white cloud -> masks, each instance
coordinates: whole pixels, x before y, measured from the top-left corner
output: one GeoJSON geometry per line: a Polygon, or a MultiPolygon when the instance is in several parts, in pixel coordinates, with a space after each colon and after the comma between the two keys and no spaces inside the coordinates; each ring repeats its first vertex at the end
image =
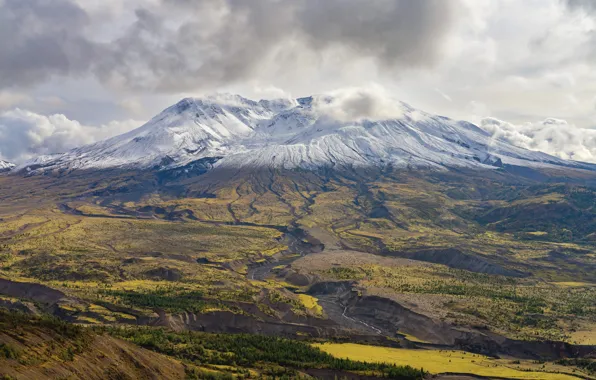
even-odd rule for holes
{"type": "MultiPolygon", "coordinates": [[[[330,97],[329,101],[322,100],[318,103],[319,111],[339,121],[357,121],[365,119],[376,120],[399,118],[404,115],[404,108],[403,104],[395,99],[382,87],[378,85],[369,85],[369,86],[358,88],[347,88],[327,93],[330,97]]],[[[325,94],[321,97],[325,98],[325,94]]]]}
{"type": "Polygon", "coordinates": [[[61,114],[46,116],[20,109],[16,109],[0,113],[0,157],[9,161],[18,163],[30,158],[40,155],[64,152],[75,147],[94,142],[132,129],[139,126],[140,122],[132,120],[117,122],[116,121],[96,127],[82,125],[78,121],[69,119],[61,114]]]}
{"type": "Polygon", "coordinates": [[[516,125],[493,118],[486,118],[480,123],[480,127],[492,134],[495,138],[503,140],[520,147],[532,150],[540,151],[566,159],[589,162],[596,162],[596,130],[580,128],[570,124],[563,120],[550,118],[541,122],[516,125]]]}
{"type": "Polygon", "coordinates": [[[264,85],[257,83],[255,83],[252,88],[252,91],[259,97],[267,99],[271,98],[282,99],[290,99],[293,97],[289,93],[278,87],[270,85],[264,85]]]}

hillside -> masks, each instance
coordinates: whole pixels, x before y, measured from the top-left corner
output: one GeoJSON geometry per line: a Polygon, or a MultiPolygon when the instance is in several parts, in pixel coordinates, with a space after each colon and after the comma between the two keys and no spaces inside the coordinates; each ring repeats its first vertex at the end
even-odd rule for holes
{"type": "Polygon", "coordinates": [[[70,325],[55,319],[44,317],[30,317],[0,311],[0,376],[6,379],[46,379],[51,378],[90,379],[185,379],[185,368],[180,362],[107,335],[94,333],[77,326],[70,325]]]}

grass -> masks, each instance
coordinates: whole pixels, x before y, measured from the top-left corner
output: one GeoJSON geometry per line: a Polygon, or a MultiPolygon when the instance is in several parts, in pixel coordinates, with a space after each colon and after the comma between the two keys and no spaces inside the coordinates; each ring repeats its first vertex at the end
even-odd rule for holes
{"type": "MultiPolygon", "coordinates": [[[[281,278],[269,283],[246,280],[244,273],[247,261],[259,261],[286,249],[278,229],[264,226],[228,225],[236,221],[284,227],[291,223],[323,229],[330,235],[342,238],[345,245],[380,254],[421,249],[453,247],[492,260],[508,268],[532,273],[531,278],[512,280],[451,269],[439,265],[417,266],[376,264],[359,262],[311,271],[322,278],[358,280],[357,286],[388,297],[409,296],[423,307],[428,299],[439,300],[429,314],[463,325],[486,325],[494,332],[520,339],[556,339],[591,341],[591,323],[596,322],[595,253],[589,237],[596,229],[590,220],[596,207],[593,192],[571,186],[508,184],[497,179],[443,178],[443,174],[425,173],[423,178],[401,172],[372,179],[363,174],[328,177],[296,172],[282,177],[277,172],[208,189],[209,197],[198,196],[206,191],[203,183],[191,179],[183,183],[186,198],[152,192],[135,201],[118,201],[115,194],[109,204],[104,197],[93,195],[96,191],[143,183],[144,175],[99,178],[90,190],[88,178],[0,178],[0,277],[47,284],[93,305],[110,303],[150,312],[156,306],[172,312],[215,310],[218,304],[203,305],[198,298],[257,303],[261,301],[291,305],[294,312],[322,315],[315,298],[284,293],[281,278]],[[65,214],[55,205],[66,202],[84,215],[65,214]],[[158,273],[178,273],[180,278],[170,279],[158,273]],[[567,211],[580,214],[578,220],[565,216],[567,211]],[[545,216],[528,220],[527,215],[545,216]]],[[[107,324],[123,317],[101,308],[75,309],[70,312],[107,324]]]]}
{"type": "Polygon", "coordinates": [[[68,323],[46,315],[34,316],[18,313],[6,312],[0,309],[0,379],[32,379],[53,378],[57,379],[86,378],[126,379],[147,378],[151,377],[163,379],[179,379],[184,377],[184,368],[182,364],[172,359],[143,349],[103,334],[96,334],[91,328],[68,323]]]}
{"type": "Polygon", "coordinates": [[[588,345],[596,345],[596,325],[592,325],[590,330],[586,330],[582,329],[575,331],[570,334],[570,341],[577,344],[588,345]]]}
{"type": "Polygon", "coordinates": [[[509,360],[493,359],[480,355],[457,351],[419,350],[389,348],[354,344],[343,344],[325,343],[323,344],[315,344],[316,347],[338,358],[348,358],[352,360],[395,364],[400,365],[407,365],[417,368],[422,368],[434,374],[445,373],[462,373],[488,377],[492,376],[516,379],[565,380],[577,379],[575,376],[559,373],[548,373],[547,370],[570,371],[566,368],[553,365],[545,366],[543,371],[533,370],[533,365],[529,363],[517,364],[511,364],[509,360]]]}
{"type": "Polygon", "coordinates": [[[398,331],[398,333],[402,335],[408,340],[412,342],[423,343],[428,343],[430,342],[420,339],[413,335],[401,332],[398,331]]]}
{"type": "Polygon", "coordinates": [[[6,230],[3,246],[5,251],[14,253],[25,252],[32,254],[39,253],[58,255],[70,255],[77,252],[91,255],[98,253],[112,256],[121,252],[143,254],[150,252],[174,252],[191,256],[200,251],[206,252],[202,255],[214,260],[225,261],[249,258],[253,256],[272,255],[287,248],[275,240],[281,236],[281,232],[268,228],[241,226],[218,226],[194,221],[182,222],[159,220],[118,219],[98,217],[94,218],[67,215],[41,210],[41,214],[51,220],[46,220],[24,216],[25,220],[10,221],[11,226],[4,226],[6,230]]]}
{"type": "MultiPolygon", "coordinates": [[[[485,324],[510,337],[526,339],[573,339],[569,334],[574,328],[567,320],[574,314],[579,318],[594,318],[594,304],[589,302],[594,291],[578,284],[588,283],[589,269],[575,275],[580,264],[542,262],[553,249],[577,250],[582,248],[575,242],[560,243],[520,239],[511,233],[478,226],[472,219],[453,210],[480,207],[483,203],[472,200],[455,200],[446,195],[444,185],[413,179],[375,182],[369,186],[370,196],[359,194],[356,182],[329,182],[327,191],[321,192],[294,186],[285,178],[277,178],[276,190],[284,200],[271,192],[255,193],[249,183],[218,190],[215,198],[186,198],[165,200],[155,195],[140,201],[99,207],[95,203],[80,201],[69,203],[73,208],[96,217],[63,214],[54,206],[42,207],[21,215],[10,212],[10,219],[0,224],[0,232],[5,238],[0,260],[0,276],[48,283],[78,297],[94,302],[107,297],[109,301],[148,308],[153,303],[135,302],[156,291],[156,278],[146,274],[161,268],[178,271],[182,278],[174,283],[179,292],[199,291],[209,298],[251,301],[263,284],[246,280],[239,269],[236,273],[222,270],[222,264],[244,260],[260,261],[287,248],[279,242],[280,232],[271,228],[214,224],[193,220],[185,216],[180,220],[167,220],[167,213],[191,211],[196,219],[213,222],[231,222],[236,218],[246,222],[286,225],[294,216],[301,225],[321,226],[357,247],[372,251],[378,250],[381,242],[391,250],[454,246],[499,258],[508,250],[507,259],[524,269],[531,264],[536,277],[555,284],[528,281],[512,284],[497,278],[477,276],[436,266],[421,268],[389,268],[371,265],[342,266],[328,269],[323,275],[330,278],[359,280],[359,285],[366,288],[379,288],[388,294],[416,294],[422,298],[442,295],[449,304],[445,308],[457,323],[485,324]],[[143,211],[157,219],[109,218],[115,206],[132,213],[143,211]],[[374,202],[383,204],[392,215],[392,219],[367,217],[374,202]],[[109,292],[126,291],[133,296],[98,294],[98,284],[109,284],[109,292]],[[210,265],[195,265],[195,259],[208,258],[210,265]],[[541,314],[540,320],[532,317],[538,309],[541,314]],[[507,310],[507,317],[501,317],[501,310],[507,310]],[[291,215],[289,205],[293,206],[295,216],[291,215]]],[[[512,208],[546,204],[565,199],[558,194],[529,196],[527,200],[511,198],[512,208]]],[[[320,309],[299,298],[298,305],[320,315],[320,309]]],[[[497,207],[508,205],[508,199],[486,201],[497,207]]],[[[168,306],[178,304],[200,309],[176,300],[168,306]]],[[[579,258],[587,263],[594,259],[584,255],[579,258]]]]}
{"type": "MultiPolygon", "coordinates": [[[[205,223],[192,220],[182,221],[107,217],[109,207],[101,207],[79,201],[71,206],[94,216],[64,214],[53,205],[36,208],[22,214],[3,215],[8,219],[0,222],[0,277],[25,282],[40,282],[95,305],[108,303],[148,312],[157,306],[172,311],[220,310],[221,306],[197,300],[196,294],[202,294],[205,298],[238,301],[253,301],[252,296],[258,292],[258,286],[247,281],[243,275],[224,269],[226,263],[242,260],[255,260],[284,251],[288,247],[280,242],[281,233],[273,228],[253,226],[236,226],[205,223]],[[197,263],[199,258],[208,260],[208,264],[197,263]],[[166,294],[160,293],[164,287],[172,290],[166,294]],[[168,278],[167,273],[175,273],[176,277],[168,278]]],[[[96,318],[105,323],[131,319],[114,312],[91,310],[68,310],[69,306],[65,304],[63,310],[72,317],[79,316],[81,324],[96,318]]],[[[126,205],[134,209],[136,203],[126,205]]]]}
{"type": "Polygon", "coordinates": [[[555,285],[567,287],[592,287],[596,286],[596,284],[589,283],[585,282],[577,282],[571,281],[567,281],[565,282],[554,282],[555,285]]]}
{"type": "Polygon", "coordinates": [[[172,332],[161,329],[147,328],[112,328],[107,330],[111,335],[125,339],[141,346],[191,363],[205,365],[216,365],[219,369],[229,366],[247,369],[256,367],[266,371],[281,367],[283,374],[292,378],[298,378],[297,370],[313,368],[348,371],[376,375],[383,377],[406,379],[420,379],[424,378],[424,372],[406,365],[397,365],[390,363],[381,363],[358,361],[347,359],[337,359],[317,347],[304,342],[268,336],[239,334],[212,334],[189,331],[183,332],[172,332]]]}
{"type": "Polygon", "coordinates": [[[178,291],[166,288],[162,288],[154,291],[145,292],[131,291],[103,290],[99,294],[108,299],[115,298],[117,302],[130,307],[137,307],[153,309],[162,309],[172,313],[185,311],[198,313],[203,311],[208,307],[208,303],[203,300],[203,293],[195,291],[178,291]]]}
{"type": "Polygon", "coordinates": [[[318,304],[318,299],[312,296],[304,294],[299,294],[298,297],[299,299],[306,308],[312,311],[318,316],[322,316],[323,315],[323,311],[322,307],[318,304]]]}
{"type": "Polygon", "coordinates": [[[442,301],[431,310],[426,311],[459,324],[490,326],[492,330],[516,339],[535,340],[545,339],[574,341],[570,334],[576,329],[579,321],[596,321],[596,288],[577,283],[572,286],[549,283],[532,278],[526,279],[480,274],[436,264],[415,265],[405,265],[398,261],[393,264],[388,260],[378,263],[345,259],[339,265],[326,269],[321,269],[316,272],[320,277],[338,280],[357,280],[360,288],[373,289],[375,293],[383,296],[416,294],[419,304],[441,295],[442,301]]]}

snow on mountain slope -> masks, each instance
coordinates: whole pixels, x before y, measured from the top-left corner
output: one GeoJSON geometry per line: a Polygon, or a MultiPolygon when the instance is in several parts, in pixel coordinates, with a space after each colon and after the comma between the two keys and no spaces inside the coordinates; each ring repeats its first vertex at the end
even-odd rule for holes
{"type": "Polygon", "coordinates": [[[258,122],[273,117],[273,109],[278,103],[264,105],[236,96],[220,96],[216,98],[196,99],[185,99],[165,110],[141,127],[127,133],[93,144],[74,149],[64,154],[41,157],[24,165],[31,167],[37,166],[78,168],[104,168],[126,166],[148,167],[175,162],[187,162],[201,156],[225,154],[231,142],[252,132],[258,122]]]}
{"type": "Polygon", "coordinates": [[[16,165],[7,161],[1,160],[0,161],[0,173],[2,173],[10,171],[14,168],[15,168],[16,165]]]}
{"type": "Polygon", "coordinates": [[[383,100],[382,108],[377,107],[370,99],[362,98],[355,99],[326,95],[290,100],[262,100],[257,102],[234,95],[219,95],[200,99],[185,99],[170,107],[136,130],[94,144],[81,147],[62,154],[40,157],[19,167],[32,173],[48,170],[127,167],[144,168],[168,168],[181,166],[205,157],[219,157],[216,167],[247,168],[275,167],[280,169],[380,165],[443,169],[447,167],[496,167],[508,164],[527,166],[569,166],[593,169],[592,165],[563,160],[543,153],[523,149],[494,138],[488,133],[472,124],[426,113],[415,109],[402,102],[383,100]]]}

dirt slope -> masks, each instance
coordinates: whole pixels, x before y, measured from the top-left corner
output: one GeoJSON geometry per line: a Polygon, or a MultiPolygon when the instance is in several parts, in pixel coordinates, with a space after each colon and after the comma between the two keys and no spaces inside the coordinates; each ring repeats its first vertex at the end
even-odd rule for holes
{"type": "Polygon", "coordinates": [[[97,334],[76,326],[70,326],[58,321],[24,316],[16,318],[12,315],[0,312],[0,378],[15,379],[112,379],[116,380],[139,379],[185,379],[185,368],[180,362],[107,335],[97,334]]]}

